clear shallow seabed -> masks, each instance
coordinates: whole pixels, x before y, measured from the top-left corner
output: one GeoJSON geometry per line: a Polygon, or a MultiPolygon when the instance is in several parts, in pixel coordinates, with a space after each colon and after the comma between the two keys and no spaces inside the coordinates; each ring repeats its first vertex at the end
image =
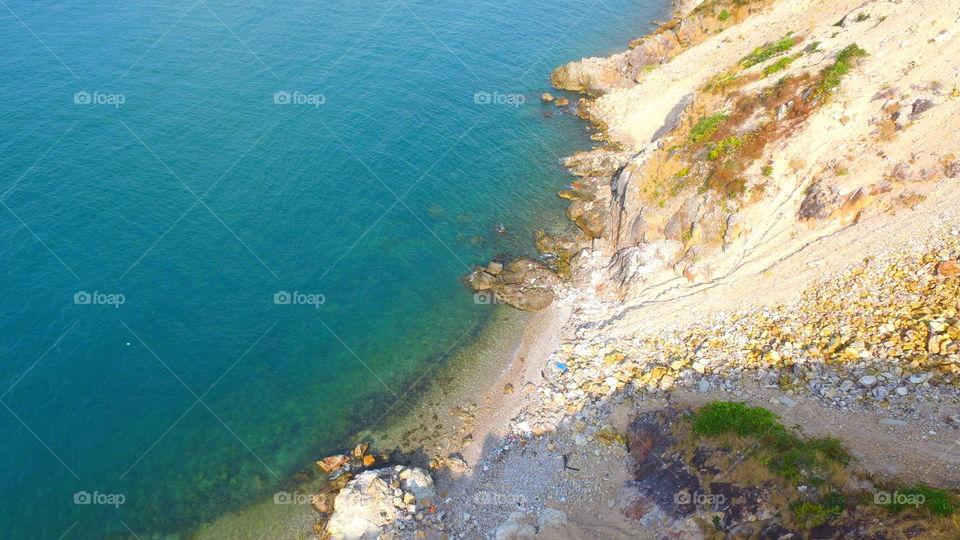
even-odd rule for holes
{"type": "Polygon", "coordinates": [[[562,202],[551,194],[570,181],[557,160],[588,145],[581,121],[538,102],[552,68],[568,60],[620,50],[670,9],[662,0],[528,3],[497,0],[434,2],[399,0],[332,3],[198,0],[99,4],[85,0],[53,4],[8,0],[0,8],[0,273],[0,453],[4,457],[0,489],[0,537],[18,539],[123,537],[186,530],[225,512],[273,496],[292,472],[379,420],[417,377],[474,338],[493,308],[475,302],[460,284],[461,274],[498,253],[530,254],[536,227],[563,228],[562,202]],[[278,292],[302,293],[287,304],[278,292]]]}

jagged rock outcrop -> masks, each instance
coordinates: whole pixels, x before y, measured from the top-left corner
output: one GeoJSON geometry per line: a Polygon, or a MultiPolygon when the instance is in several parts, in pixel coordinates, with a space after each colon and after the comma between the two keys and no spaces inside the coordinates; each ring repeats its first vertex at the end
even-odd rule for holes
{"type": "Polygon", "coordinates": [[[682,244],[675,241],[666,240],[652,243],[646,243],[622,249],[612,257],[606,269],[611,279],[612,284],[622,293],[629,291],[633,287],[641,284],[656,273],[668,269],[683,248],[682,244]]]}
{"type": "Polygon", "coordinates": [[[681,36],[688,37],[693,31],[690,23],[679,25],[676,30],[668,30],[631,42],[632,49],[626,52],[603,58],[590,58],[568,63],[555,70],[551,76],[551,83],[558,88],[595,95],[599,95],[618,89],[627,88],[639,81],[644,71],[668,61],[681,51],[681,36]]]}

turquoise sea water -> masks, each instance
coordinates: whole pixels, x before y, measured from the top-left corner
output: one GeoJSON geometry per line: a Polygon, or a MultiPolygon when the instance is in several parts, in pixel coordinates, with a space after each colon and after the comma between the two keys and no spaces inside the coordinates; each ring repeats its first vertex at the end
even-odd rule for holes
{"type": "Polygon", "coordinates": [[[184,530],[276,492],[296,469],[343,444],[402,403],[409,385],[473,337],[492,307],[476,304],[458,281],[470,266],[500,253],[529,253],[535,228],[563,226],[562,202],[551,194],[569,181],[557,159],[589,144],[581,121],[538,102],[551,70],[567,60],[617,51],[668,11],[661,0],[527,3],[500,0],[292,2],[198,0],[46,3],[5,0],[0,7],[0,333],[0,524],[0,537],[17,539],[126,537],[184,530]]]}

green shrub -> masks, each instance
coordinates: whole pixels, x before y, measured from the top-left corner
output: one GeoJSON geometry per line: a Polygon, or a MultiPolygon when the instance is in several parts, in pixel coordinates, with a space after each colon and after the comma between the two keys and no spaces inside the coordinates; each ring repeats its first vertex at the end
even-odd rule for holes
{"type": "Polygon", "coordinates": [[[791,32],[776,42],[770,43],[756,49],[739,62],[746,68],[748,68],[764,62],[776,56],[784,54],[795,45],[797,40],[793,37],[791,32]]]}
{"type": "Polygon", "coordinates": [[[723,9],[718,15],[718,19],[723,22],[727,21],[731,16],[731,14],[729,10],[723,9]]]}
{"type": "Polygon", "coordinates": [[[842,495],[837,492],[831,492],[824,496],[819,503],[815,503],[800,501],[793,503],[791,507],[797,522],[804,526],[808,526],[815,527],[842,513],[845,506],[845,501],[842,495]]]}
{"type": "Polygon", "coordinates": [[[727,154],[734,151],[743,145],[744,141],[736,136],[731,136],[718,143],[714,148],[710,150],[708,157],[709,161],[715,161],[727,154]]]}
{"type": "Polygon", "coordinates": [[[783,427],[776,421],[779,417],[769,410],[759,407],[749,407],[743,403],[714,401],[707,404],[697,412],[693,423],[694,432],[701,435],[714,436],[726,433],[735,433],[742,436],[749,436],[762,437],[772,430],[783,427]]]}
{"type": "Polygon", "coordinates": [[[766,77],[776,73],[782,71],[791,65],[799,56],[799,55],[792,56],[786,57],[780,59],[776,62],[767,66],[763,70],[764,76],[766,77]]]}
{"type": "MultiPolygon", "coordinates": [[[[957,502],[952,494],[943,490],[937,490],[923,485],[919,485],[912,488],[903,490],[896,490],[896,495],[904,498],[908,498],[912,497],[919,501],[919,505],[927,509],[932,513],[939,516],[948,516],[956,512],[956,506],[957,502]]],[[[887,508],[893,511],[898,512],[912,505],[907,502],[899,501],[893,501],[892,503],[883,505],[887,508]]]]}
{"type": "Polygon", "coordinates": [[[868,56],[868,53],[855,44],[852,44],[838,53],[835,63],[824,70],[822,79],[815,92],[815,96],[821,98],[826,98],[829,92],[840,86],[843,79],[853,68],[857,59],[868,56]]]}
{"type": "Polygon", "coordinates": [[[691,130],[688,139],[690,143],[695,144],[710,138],[717,130],[719,126],[729,115],[719,113],[701,118],[691,130]]]}

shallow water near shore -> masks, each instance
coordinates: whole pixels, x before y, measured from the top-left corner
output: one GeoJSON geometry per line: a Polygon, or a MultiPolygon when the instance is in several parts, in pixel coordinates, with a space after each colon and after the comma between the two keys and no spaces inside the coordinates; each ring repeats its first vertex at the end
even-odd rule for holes
{"type": "Polygon", "coordinates": [[[593,5],[563,1],[540,7],[499,1],[432,3],[406,1],[274,4],[256,0],[239,5],[222,2],[129,3],[108,7],[82,1],[55,6],[13,1],[0,13],[1,163],[0,249],[5,260],[1,299],[0,448],[6,460],[0,485],[0,517],[6,538],[118,538],[190,530],[227,512],[272,499],[294,473],[320,455],[340,450],[357,433],[389,415],[411,384],[478,337],[494,306],[476,303],[459,282],[469,267],[501,253],[531,254],[533,230],[564,228],[563,202],[551,194],[570,181],[558,159],[590,144],[581,120],[538,101],[552,69],[566,60],[620,50],[670,9],[665,3],[609,0],[593,5]]]}

